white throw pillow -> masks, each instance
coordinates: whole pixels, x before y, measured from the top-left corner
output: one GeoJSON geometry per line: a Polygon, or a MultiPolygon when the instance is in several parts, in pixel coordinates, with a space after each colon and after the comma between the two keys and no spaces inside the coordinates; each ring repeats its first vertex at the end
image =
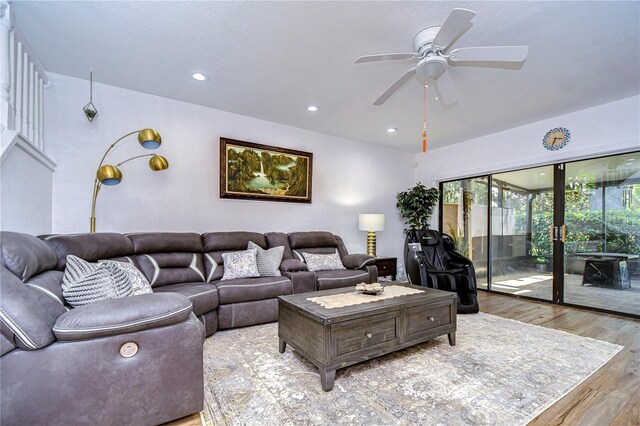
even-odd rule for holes
{"type": "Polygon", "coordinates": [[[249,241],[247,249],[255,249],[257,252],[257,266],[260,276],[281,276],[281,273],[279,269],[284,253],[284,246],[278,246],[266,250],[251,241],[249,241]]]}
{"type": "Polygon", "coordinates": [[[103,300],[133,295],[133,290],[130,273],[115,262],[101,263],[91,263],[72,255],[68,255],[66,259],[66,266],[62,284],[63,296],[69,305],[76,307],[85,305],[103,300]]]}
{"type": "Polygon", "coordinates": [[[236,252],[223,253],[222,255],[224,266],[224,272],[221,280],[226,280],[242,278],[251,278],[260,276],[257,266],[257,252],[254,248],[249,250],[236,252]]]}
{"type": "Polygon", "coordinates": [[[342,263],[341,258],[339,254],[336,249],[336,252],[332,254],[316,254],[303,252],[302,255],[303,255],[309,271],[322,271],[339,270],[346,269],[342,263]]]}
{"type": "Polygon", "coordinates": [[[153,293],[151,285],[141,271],[136,268],[133,264],[122,261],[106,260],[101,260],[100,263],[109,263],[111,262],[116,263],[115,267],[123,268],[129,274],[129,278],[133,289],[133,295],[153,293]]]}

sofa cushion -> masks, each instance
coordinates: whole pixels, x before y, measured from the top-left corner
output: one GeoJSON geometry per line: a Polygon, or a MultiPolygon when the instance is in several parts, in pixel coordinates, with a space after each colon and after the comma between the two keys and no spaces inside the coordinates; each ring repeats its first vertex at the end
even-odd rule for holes
{"type": "Polygon", "coordinates": [[[119,262],[95,263],[87,262],[73,255],[68,255],[62,285],[63,295],[66,301],[72,306],[77,307],[109,299],[113,299],[133,295],[132,282],[135,276],[130,270],[124,268],[124,266],[132,266],[119,262]]]}
{"type": "Polygon", "coordinates": [[[132,242],[124,235],[117,233],[96,233],[92,234],[76,234],[39,236],[54,249],[57,257],[57,264],[56,269],[63,271],[65,267],[67,255],[73,255],[90,262],[95,262],[101,259],[105,259],[123,256],[127,256],[133,254],[134,248],[132,242]]]}
{"type": "Polygon", "coordinates": [[[223,253],[222,256],[224,264],[224,273],[221,280],[227,280],[243,278],[251,278],[260,276],[257,265],[257,261],[256,256],[258,252],[254,249],[245,250],[237,252],[223,253]]]}
{"type": "Polygon", "coordinates": [[[289,243],[288,235],[286,233],[278,232],[269,232],[264,235],[268,248],[283,246],[284,250],[283,259],[290,259],[293,257],[289,243]]]}
{"type": "Polygon", "coordinates": [[[289,279],[282,277],[261,277],[254,278],[219,281],[215,282],[218,290],[219,301],[220,305],[260,300],[275,298],[282,295],[287,295],[292,293],[292,284],[289,279]]]}
{"type": "Polygon", "coordinates": [[[284,253],[285,246],[277,246],[266,250],[251,241],[248,244],[247,249],[252,249],[256,250],[256,262],[260,276],[282,276],[279,269],[284,253]]]}
{"type": "Polygon", "coordinates": [[[2,296],[0,300],[0,329],[2,333],[13,345],[25,350],[35,350],[51,344],[55,339],[52,328],[59,316],[66,312],[65,308],[59,303],[44,293],[25,284],[4,266],[0,265],[0,289],[2,296]]]}
{"type": "Polygon", "coordinates": [[[182,233],[160,232],[149,232],[145,233],[135,233],[125,234],[134,246],[135,254],[164,253],[180,252],[197,253],[201,253],[203,248],[201,236],[196,233],[182,233]]]}
{"type": "Polygon", "coordinates": [[[191,301],[193,306],[192,309],[194,314],[199,316],[211,311],[215,311],[219,303],[218,294],[218,290],[214,285],[200,282],[193,283],[186,283],[167,285],[155,289],[155,293],[173,292],[181,294],[186,297],[191,301]]]}
{"type": "Polygon", "coordinates": [[[42,272],[55,268],[57,261],[55,253],[51,247],[40,239],[30,235],[14,232],[3,231],[0,234],[1,258],[2,264],[17,277],[24,282],[33,276],[42,272]]]}
{"type": "Polygon", "coordinates": [[[318,231],[311,231],[309,232],[293,232],[288,234],[290,246],[293,249],[316,247],[337,247],[337,243],[334,235],[330,232],[318,231]]]}
{"type": "Polygon", "coordinates": [[[316,272],[316,278],[318,285],[318,290],[322,290],[352,286],[354,286],[359,283],[369,281],[369,274],[367,271],[359,270],[338,270],[334,271],[322,271],[316,272]]]}
{"type": "Polygon", "coordinates": [[[303,252],[303,256],[308,267],[308,271],[323,271],[340,270],[345,268],[340,258],[340,256],[337,251],[331,254],[316,254],[303,252]]]}
{"type": "Polygon", "coordinates": [[[135,258],[148,281],[154,289],[161,286],[186,282],[205,282],[205,276],[201,253],[183,253],[159,253],[143,254],[135,256],[135,258]]]}
{"type": "Polygon", "coordinates": [[[203,249],[204,252],[225,251],[237,251],[246,249],[249,241],[251,241],[263,248],[268,248],[264,235],[256,232],[232,231],[228,232],[210,232],[202,235],[203,249]]]}
{"type": "Polygon", "coordinates": [[[43,293],[57,302],[63,305],[66,303],[62,293],[62,288],[63,272],[55,270],[50,270],[34,276],[25,283],[25,284],[43,293]]]}

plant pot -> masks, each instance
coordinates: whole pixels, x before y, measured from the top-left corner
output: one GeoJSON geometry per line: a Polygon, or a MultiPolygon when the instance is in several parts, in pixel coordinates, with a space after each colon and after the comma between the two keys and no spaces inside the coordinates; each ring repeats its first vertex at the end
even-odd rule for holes
{"type": "Polygon", "coordinates": [[[536,271],[539,273],[545,273],[547,270],[547,264],[542,264],[538,263],[537,265],[536,263],[536,271]]]}

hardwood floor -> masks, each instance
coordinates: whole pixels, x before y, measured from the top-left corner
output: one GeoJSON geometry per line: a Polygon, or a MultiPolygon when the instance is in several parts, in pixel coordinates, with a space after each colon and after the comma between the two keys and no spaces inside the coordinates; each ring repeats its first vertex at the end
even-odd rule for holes
{"type": "MultiPolygon", "coordinates": [[[[622,345],[626,347],[592,376],[532,421],[529,426],[565,425],[622,426],[640,425],[640,321],[621,317],[543,303],[529,301],[480,291],[479,296],[481,311],[499,316],[622,345]]],[[[200,425],[200,416],[196,414],[171,423],[172,426],[193,426],[200,425]]]]}
{"type": "Polygon", "coordinates": [[[613,425],[640,425],[640,321],[621,317],[543,303],[522,300],[500,295],[478,292],[481,311],[499,316],[568,332],[626,346],[626,347],[598,371],[532,421],[529,425],[592,425],[596,426],[613,425]]]}

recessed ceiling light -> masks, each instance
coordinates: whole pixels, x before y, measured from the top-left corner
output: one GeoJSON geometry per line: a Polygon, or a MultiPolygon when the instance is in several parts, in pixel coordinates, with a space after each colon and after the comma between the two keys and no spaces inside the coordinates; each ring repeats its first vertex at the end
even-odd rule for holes
{"type": "Polygon", "coordinates": [[[318,110],[318,107],[313,105],[311,105],[307,107],[307,110],[311,112],[314,112],[318,110]]]}
{"type": "Polygon", "coordinates": [[[206,81],[208,80],[208,76],[202,73],[195,73],[191,75],[195,80],[202,81],[206,81]]]}
{"type": "Polygon", "coordinates": [[[636,160],[632,158],[631,158],[626,161],[628,162],[632,162],[636,160]]]}
{"type": "Polygon", "coordinates": [[[398,131],[398,129],[394,127],[391,127],[386,129],[386,131],[389,133],[394,133],[398,131]]]}
{"type": "Polygon", "coordinates": [[[547,173],[544,172],[540,173],[540,176],[545,176],[546,174],[547,173]]]}

